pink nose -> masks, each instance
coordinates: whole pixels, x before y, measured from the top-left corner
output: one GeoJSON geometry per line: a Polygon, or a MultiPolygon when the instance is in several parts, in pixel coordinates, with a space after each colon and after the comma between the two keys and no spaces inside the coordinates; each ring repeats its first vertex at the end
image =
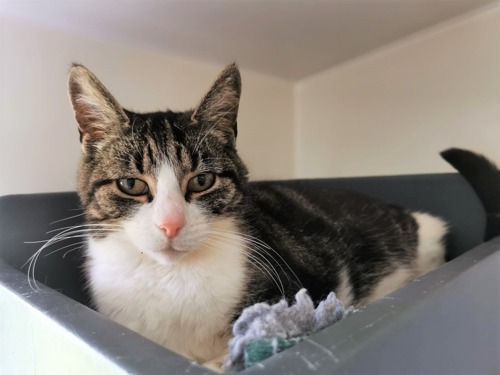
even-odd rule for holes
{"type": "Polygon", "coordinates": [[[183,221],[174,221],[170,222],[165,222],[159,225],[160,228],[166,237],[170,239],[174,238],[178,233],[182,227],[183,227],[184,223],[183,221]]]}

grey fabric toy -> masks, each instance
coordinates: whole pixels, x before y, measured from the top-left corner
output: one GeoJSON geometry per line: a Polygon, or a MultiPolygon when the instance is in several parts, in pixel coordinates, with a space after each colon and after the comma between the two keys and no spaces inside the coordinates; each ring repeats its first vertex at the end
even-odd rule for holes
{"type": "Polygon", "coordinates": [[[313,302],[305,289],[301,289],[295,296],[295,303],[290,306],[285,299],[273,305],[265,303],[258,303],[245,309],[233,326],[233,338],[229,343],[229,353],[225,369],[241,370],[257,363],[296,344],[309,335],[333,324],[352,312],[354,308],[345,309],[343,304],[338,300],[332,291],[315,309],[313,302]]]}

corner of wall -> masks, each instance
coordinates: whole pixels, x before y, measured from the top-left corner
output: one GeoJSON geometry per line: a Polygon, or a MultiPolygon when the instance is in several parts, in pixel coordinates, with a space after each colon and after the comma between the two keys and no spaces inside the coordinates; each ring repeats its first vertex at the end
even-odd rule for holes
{"type": "Polygon", "coordinates": [[[301,129],[300,114],[301,107],[299,98],[300,86],[300,82],[295,82],[292,87],[292,91],[293,119],[292,146],[293,158],[293,178],[300,178],[301,174],[301,152],[300,133],[301,129]]]}

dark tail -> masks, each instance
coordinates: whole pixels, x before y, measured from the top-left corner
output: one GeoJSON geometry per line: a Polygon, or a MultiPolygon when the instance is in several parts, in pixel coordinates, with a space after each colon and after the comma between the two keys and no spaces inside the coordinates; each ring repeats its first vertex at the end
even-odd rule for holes
{"type": "Polygon", "coordinates": [[[494,163],[483,156],[467,150],[455,148],[449,148],[439,154],[450,164],[467,180],[478,196],[484,207],[487,215],[487,219],[485,237],[485,241],[500,235],[500,171],[494,163]]]}

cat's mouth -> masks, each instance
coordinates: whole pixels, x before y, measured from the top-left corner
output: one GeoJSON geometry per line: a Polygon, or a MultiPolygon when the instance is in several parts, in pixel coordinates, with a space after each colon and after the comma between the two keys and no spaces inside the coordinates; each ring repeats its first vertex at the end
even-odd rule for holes
{"type": "Polygon", "coordinates": [[[168,244],[162,248],[159,253],[163,256],[164,256],[170,261],[174,261],[178,260],[188,254],[188,251],[184,251],[177,249],[171,244],[168,244]]]}

